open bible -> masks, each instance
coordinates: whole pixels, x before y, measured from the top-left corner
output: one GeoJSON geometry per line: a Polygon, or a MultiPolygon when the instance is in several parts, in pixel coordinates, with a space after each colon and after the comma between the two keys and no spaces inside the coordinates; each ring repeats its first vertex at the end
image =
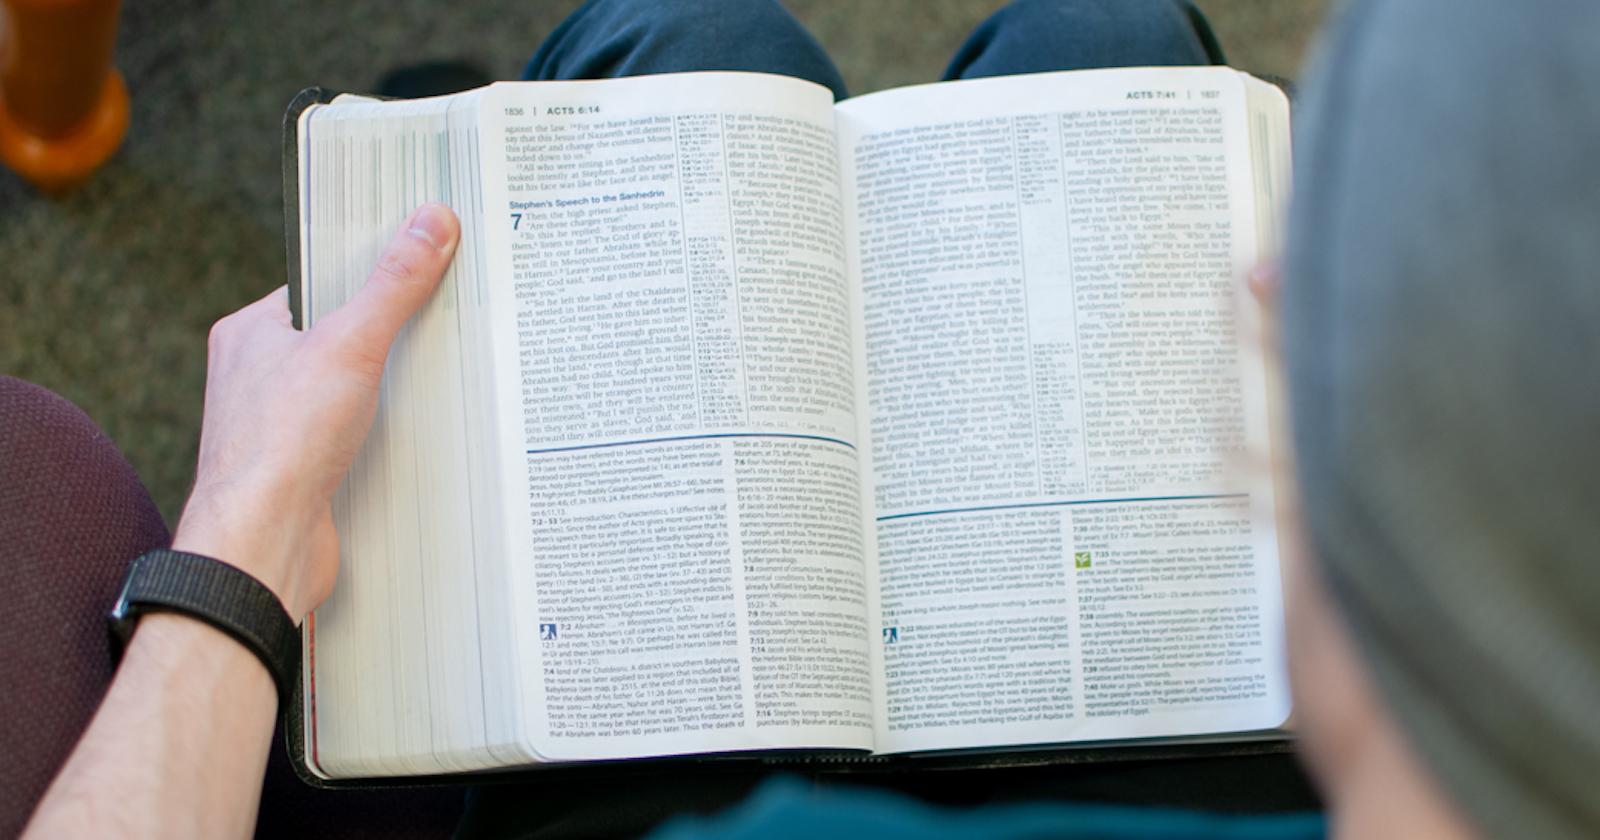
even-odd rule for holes
{"type": "Polygon", "coordinates": [[[798,79],[747,73],[699,73],[584,82],[501,83],[453,96],[401,102],[342,96],[304,108],[294,124],[289,244],[300,282],[290,292],[302,326],[311,326],[358,290],[384,243],[416,204],[437,199],[458,211],[463,237],[449,275],[391,352],[375,427],[333,503],[342,560],[336,591],[304,625],[304,745],[308,769],[327,779],[423,775],[604,759],[783,750],[900,754],[1263,732],[1289,716],[1272,488],[1237,471],[1242,453],[1268,444],[1265,370],[1239,337],[1248,316],[1234,278],[1273,249],[1289,160],[1289,105],[1277,88],[1228,68],[1084,71],[931,84],[833,102],[827,89],[798,79]]]}

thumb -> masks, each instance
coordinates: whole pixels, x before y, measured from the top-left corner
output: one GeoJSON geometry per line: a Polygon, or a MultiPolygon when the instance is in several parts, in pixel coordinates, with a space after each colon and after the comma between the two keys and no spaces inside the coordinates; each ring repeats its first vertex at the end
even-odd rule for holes
{"type": "Polygon", "coordinates": [[[449,266],[459,238],[459,223],[453,211],[442,203],[427,203],[415,210],[387,245],[362,288],[344,305],[318,322],[313,328],[313,333],[320,333],[355,357],[383,360],[400,329],[428,300],[449,266]]]}

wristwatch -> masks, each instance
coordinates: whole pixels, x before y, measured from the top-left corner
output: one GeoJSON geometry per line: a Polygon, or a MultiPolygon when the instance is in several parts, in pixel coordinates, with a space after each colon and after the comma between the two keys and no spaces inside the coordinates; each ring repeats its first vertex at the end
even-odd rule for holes
{"type": "Polygon", "coordinates": [[[281,708],[285,706],[296,680],[301,646],[299,631],[276,596],[264,585],[245,572],[222,561],[205,556],[167,549],[155,549],[136,558],[130,566],[120,593],[108,619],[113,641],[119,651],[131,638],[141,614],[159,611],[183,614],[205,622],[230,635],[261,659],[277,685],[281,708]]]}

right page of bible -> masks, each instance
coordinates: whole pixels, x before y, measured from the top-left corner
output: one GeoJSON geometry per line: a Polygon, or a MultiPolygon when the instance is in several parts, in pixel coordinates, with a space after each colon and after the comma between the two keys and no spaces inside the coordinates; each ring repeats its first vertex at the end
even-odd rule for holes
{"type": "Polygon", "coordinates": [[[850,100],[837,107],[849,259],[862,287],[862,437],[871,440],[870,504],[877,536],[873,594],[878,750],[892,752],[1268,730],[1285,722],[1290,703],[1282,661],[1282,603],[1270,487],[1242,476],[1243,455],[1268,437],[1263,364],[1240,342],[1236,280],[1264,251],[1251,146],[1268,140],[1252,133],[1250,84],[1241,73],[1219,68],[1098,71],[999,78],[907,88],[850,100]]]}

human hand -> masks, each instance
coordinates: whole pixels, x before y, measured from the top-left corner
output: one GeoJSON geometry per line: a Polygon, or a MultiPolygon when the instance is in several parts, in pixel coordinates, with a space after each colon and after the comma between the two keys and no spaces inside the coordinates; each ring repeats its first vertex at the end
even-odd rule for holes
{"type": "Polygon", "coordinates": [[[371,427],[387,354],[397,333],[430,297],[451,262],[459,236],[459,222],[447,206],[429,203],[415,210],[387,246],[365,284],[350,301],[303,332],[292,327],[285,286],[217,322],[210,332],[204,413],[195,485],[178,526],[172,547],[220,559],[251,574],[274,592],[297,623],[330,594],[337,575],[338,543],[331,514],[331,500],[371,427]]]}
{"type": "Polygon", "coordinates": [[[1255,342],[1262,355],[1275,408],[1281,407],[1282,360],[1279,327],[1279,307],[1282,285],[1281,269],[1274,260],[1256,264],[1247,275],[1247,285],[1257,306],[1256,317],[1252,322],[1256,329],[1255,342]]]}
{"type": "Polygon", "coordinates": [[[1276,261],[1269,260],[1256,264],[1247,275],[1247,286],[1257,306],[1255,323],[1258,333],[1255,337],[1259,348],[1263,354],[1269,377],[1279,380],[1281,372],[1279,321],[1279,305],[1282,287],[1281,269],[1276,261]]]}
{"type": "Polygon", "coordinates": [[[1250,272],[1247,279],[1247,284],[1255,300],[1264,310],[1263,315],[1269,317],[1275,315],[1277,302],[1281,288],[1281,272],[1276,262],[1268,261],[1256,265],[1250,272]]]}
{"type": "Polygon", "coordinates": [[[1247,275],[1247,285],[1256,305],[1254,344],[1261,356],[1265,377],[1269,430],[1269,451],[1251,453],[1257,476],[1271,480],[1275,490],[1277,526],[1281,545],[1298,544],[1301,532],[1299,499],[1289,427],[1288,402],[1283,366],[1279,311],[1283,284],[1280,266],[1274,260],[1257,264],[1247,275]]]}

